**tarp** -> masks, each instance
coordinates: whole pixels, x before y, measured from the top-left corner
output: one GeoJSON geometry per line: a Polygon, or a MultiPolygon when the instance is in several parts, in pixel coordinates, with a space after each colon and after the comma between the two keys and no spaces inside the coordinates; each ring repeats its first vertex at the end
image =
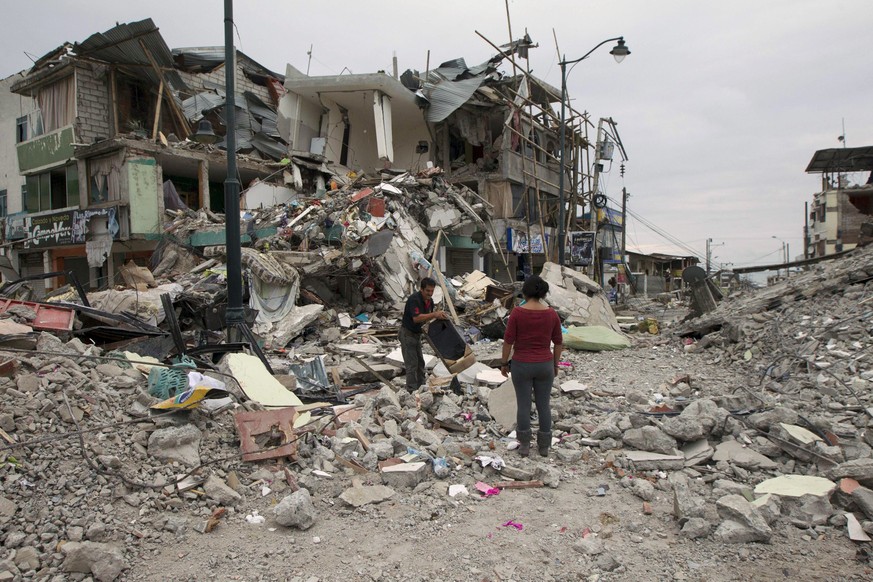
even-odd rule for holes
{"type": "Polygon", "coordinates": [[[626,337],[604,326],[587,326],[581,327],[571,326],[563,335],[564,346],[570,348],[578,350],[595,351],[616,350],[630,347],[630,340],[626,337]]]}

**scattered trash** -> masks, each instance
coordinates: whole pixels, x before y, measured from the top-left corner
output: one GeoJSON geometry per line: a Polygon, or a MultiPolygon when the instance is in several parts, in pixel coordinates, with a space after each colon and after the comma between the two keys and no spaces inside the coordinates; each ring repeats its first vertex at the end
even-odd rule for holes
{"type": "Polygon", "coordinates": [[[246,522],[257,525],[265,523],[266,519],[264,516],[259,515],[258,510],[253,510],[251,514],[246,515],[245,518],[246,522]]]}
{"type": "Polygon", "coordinates": [[[476,489],[482,493],[485,497],[489,497],[500,493],[500,489],[489,485],[485,483],[480,481],[475,484],[476,489]]]}
{"type": "Polygon", "coordinates": [[[523,529],[523,525],[512,520],[510,520],[502,524],[502,527],[512,527],[516,529],[518,531],[522,531],[523,529]]]}

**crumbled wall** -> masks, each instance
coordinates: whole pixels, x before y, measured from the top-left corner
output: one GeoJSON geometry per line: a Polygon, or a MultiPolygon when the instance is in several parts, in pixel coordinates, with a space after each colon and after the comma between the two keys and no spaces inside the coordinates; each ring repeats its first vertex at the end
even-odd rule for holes
{"type": "Polygon", "coordinates": [[[99,139],[105,139],[113,137],[111,116],[108,66],[84,64],[76,67],[76,118],[75,123],[77,139],[82,143],[90,144],[99,139]]]}

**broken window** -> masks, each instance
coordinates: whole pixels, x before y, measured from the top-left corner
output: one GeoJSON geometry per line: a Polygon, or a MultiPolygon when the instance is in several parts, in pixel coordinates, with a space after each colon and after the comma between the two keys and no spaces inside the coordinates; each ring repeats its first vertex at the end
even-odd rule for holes
{"type": "Polygon", "coordinates": [[[7,204],[7,190],[3,189],[5,190],[0,190],[0,217],[6,217],[8,213],[7,204]]]}
{"type": "Polygon", "coordinates": [[[154,116],[153,109],[156,105],[156,101],[146,86],[140,81],[126,77],[119,77],[117,84],[118,116],[120,132],[132,132],[146,136],[151,127],[154,116]]]}
{"type": "Polygon", "coordinates": [[[89,204],[95,204],[120,199],[120,168],[118,168],[115,155],[106,157],[89,159],[87,162],[89,178],[89,204]]]}
{"type": "Polygon", "coordinates": [[[31,175],[26,177],[26,188],[24,193],[25,211],[32,213],[60,209],[78,205],[79,197],[78,172],[76,164],[66,166],[38,174],[31,175]]]}
{"type": "Polygon", "coordinates": [[[28,117],[24,116],[20,117],[16,120],[16,143],[21,143],[28,140],[28,117]]]}

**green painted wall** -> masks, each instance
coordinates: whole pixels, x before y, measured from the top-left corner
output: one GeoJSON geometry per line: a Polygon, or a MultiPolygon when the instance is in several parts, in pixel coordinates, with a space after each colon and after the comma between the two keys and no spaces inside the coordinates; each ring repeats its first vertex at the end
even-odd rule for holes
{"type": "Polygon", "coordinates": [[[130,204],[130,231],[132,235],[136,234],[140,235],[159,232],[159,214],[158,197],[162,195],[162,191],[159,187],[157,176],[157,164],[153,158],[127,158],[126,163],[128,170],[128,188],[130,204]]]}
{"type": "Polygon", "coordinates": [[[72,143],[74,142],[73,127],[69,126],[55,132],[16,145],[20,172],[24,173],[31,170],[63,162],[73,157],[74,153],[72,143]]]}

